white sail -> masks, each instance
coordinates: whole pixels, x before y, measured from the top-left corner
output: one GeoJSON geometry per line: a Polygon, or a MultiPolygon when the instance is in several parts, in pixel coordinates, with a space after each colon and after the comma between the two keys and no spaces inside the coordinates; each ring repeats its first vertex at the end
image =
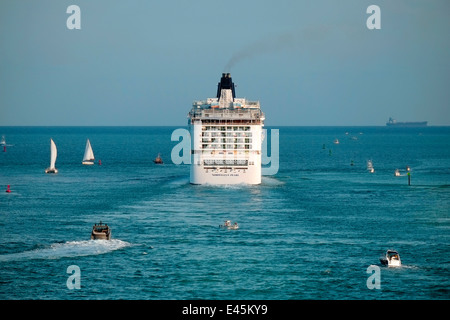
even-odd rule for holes
{"type": "Polygon", "coordinates": [[[57,156],[57,149],[55,144],[53,140],[52,139],[50,140],[51,144],[50,149],[51,153],[50,162],[50,167],[45,170],[46,173],[57,173],[58,171],[55,167],[56,160],[57,156]]]}
{"type": "Polygon", "coordinates": [[[89,140],[88,138],[86,145],[85,151],[83,159],[83,164],[93,164],[93,162],[91,162],[95,159],[94,154],[89,140]]]}
{"type": "Polygon", "coordinates": [[[51,154],[50,169],[55,169],[55,165],[57,156],[57,149],[55,144],[53,140],[51,138],[51,154]]]}

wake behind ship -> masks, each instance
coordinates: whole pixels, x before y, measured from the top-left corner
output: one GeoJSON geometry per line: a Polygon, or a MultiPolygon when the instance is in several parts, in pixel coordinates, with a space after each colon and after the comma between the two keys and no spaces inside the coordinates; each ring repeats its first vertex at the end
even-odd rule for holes
{"type": "Polygon", "coordinates": [[[191,139],[191,157],[190,184],[261,184],[261,164],[262,130],[265,118],[264,114],[261,110],[259,101],[250,101],[243,98],[235,98],[235,86],[229,73],[223,73],[218,86],[216,97],[200,101],[194,101],[188,116],[191,139]]]}

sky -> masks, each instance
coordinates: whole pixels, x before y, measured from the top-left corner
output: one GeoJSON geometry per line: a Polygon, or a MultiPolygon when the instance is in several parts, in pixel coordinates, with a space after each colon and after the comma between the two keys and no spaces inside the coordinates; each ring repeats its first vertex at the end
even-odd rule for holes
{"type": "Polygon", "coordinates": [[[0,126],[186,126],[188,113],[194,101],[216,96],[217,85],[223,72],[230,72],[236,87],[236,97],[259,100],[266,117],[265,126],[383,126],[390,117],[403,121],[428,121],[430,125],[450,125],[450,18],[450,1],[446,0],[276,0],[189,0],[0,0],[0,126]],[[67,20],[73,23],[73,12],[66,9],[73,4],[80,8],[80,29],[68,29],[67,20]],[[370,4],[380,7],[379,29],[369,29],[366,21],[375,22],[372,11],[366,13],[370,4]]]}

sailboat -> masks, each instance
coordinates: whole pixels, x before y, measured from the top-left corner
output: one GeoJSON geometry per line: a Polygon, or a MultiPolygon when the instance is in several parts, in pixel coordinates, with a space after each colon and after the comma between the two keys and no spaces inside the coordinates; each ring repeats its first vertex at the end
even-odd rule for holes
{"type": "Polygon", "coordinates": [[[50,138],[51,146],[51,154],[50,167],[45,170],[46,173],[58,173],[58,171],[55,167],[55,164],[57,156],[57,149],[55,144],[53,140],[51,139],[50,138]]]}
{"type": "Polygon", "coordinates": [[[6,140],[4,135],[2,135],[2,137],[0,141],[0,146],[4,147],[3,148],[3,152],[6,152],[6,147],[9,147],[14,145],[8,144],[7,145],[6,140]]]}
{"type": "Polygon", "coordinates": [[[89,139],[87,139],[85,151],[83,159],[82,164],[87,165],[93,165],[94,163],[94,156],[93,152],[89,139]]]}

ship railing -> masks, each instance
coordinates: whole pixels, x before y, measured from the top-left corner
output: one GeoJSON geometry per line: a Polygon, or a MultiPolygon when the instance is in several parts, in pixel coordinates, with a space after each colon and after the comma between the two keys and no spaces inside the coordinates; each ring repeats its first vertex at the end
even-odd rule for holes
{"type": "Polygon", "coordinates": [[[201,109],[197,110],[193,108],[189,114],[190,118],[198,118],[198,117],[214,119],[214,118],[221,119],[219,118],[234,119],[260,119],[264,117],[264,115],[259,109],[249,110],[244,110],[242,109],[238,111],[234,109],[201,109]]]}
{"type": "Polygon", "coordinates": [[[248,160],[229,160],[231,159],[223,160],[212,159],[210,160],[204,160],[203,163],[205,165],[232,165],[247,166],[248,164],[248,160]]]}

